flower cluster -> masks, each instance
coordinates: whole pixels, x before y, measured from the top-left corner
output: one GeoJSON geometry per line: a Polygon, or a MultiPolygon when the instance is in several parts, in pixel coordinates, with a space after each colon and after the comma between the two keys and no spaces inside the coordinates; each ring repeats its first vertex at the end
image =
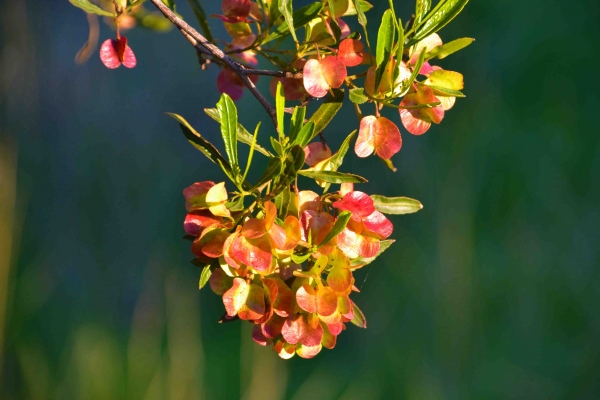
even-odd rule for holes
{"type": "Polygon", "coordinates": [[[356,291],[352,271],[366,264],[380,252],[380,241],[390,236],[393,229],[391,222],[375,209],[373,200],[365,193],[353,190],[352,185],[344,184],[338,193],[321,196],[311,191],[296,191],[284,216],[272,201],[265,201],[253,211],[230,211],[227,207],[228,197],[224,184],[206,181],[194,184],[183,191],[188,212],[184,222],[184,229],[193,240],[191,250],[198,263],[205,265],[203,275],[205,283],[207,278],[212,290],[223,298],[225,310],[224,320],[241,319],[253,323],[252,338],[263,346],[272,344],[275,351],[283,358],[289,358],[296,354],[304,358],[312,358],[324,348],[333,349],[337,337],[349,321],[366,328],[365,318],[350,298],[351,291],[356,291]]]}

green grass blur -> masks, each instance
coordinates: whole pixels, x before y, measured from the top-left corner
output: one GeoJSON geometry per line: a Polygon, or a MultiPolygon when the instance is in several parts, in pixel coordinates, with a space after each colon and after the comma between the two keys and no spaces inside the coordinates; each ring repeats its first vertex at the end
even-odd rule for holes
{"type": "MultiPolygon", "coordinates": [[[[251,342],[249,325],[216,323],[222,313],[222,301],[209,290],[197,291],[199,270],[190,264],[189,243],[181,239],[184,209],[181,189],[198,180],[225,180],[222,174],[185,141],[178,128],[163,112],[177,112],[216,143],[219,127],[201,111],[217,103],[216,68],[201,72],[193,51],[177,30],[160,36],[138,28],[127,35],[139,61],[135,70],[103,68],[96,53],[85,66],[76,66],[72,59],[88,37],[85,15],[65,1],[28,1],[0,1],[0,399],[407,399],[600,399],[600,142],[598,116],[597,46],[600,35],[600,3],[596,1],[471,1],[461,16],[441,32],[442,38],[476,37],[474,45],[438,63],[465,76],[467,99],[460,99],[443,121],[420,138],[403,131],[403,149],[393,160],[399,170],[395,175],[374,158],[359,160],[351,154],[344,169],[369,178],[364,191],[392,196],[404,195],[422,200],[425,209],[414,215],[394,217],[396,245],[375,263],[357,274],[357,301],[367,316],[369,329],[347,328],[334,351],[325,350],[314,360],[280,360],[275,353],[251,342]]],[[[350,105],[334,121],[326,136],[334,149],[358,123],[350,105]]],[[[246,92],[240,108],[242,122],[250,129],[264,116],[259,104],[246,92]]],[[[388,2],[377,0],[369,16],[372,37],[388,2]]],[[[398,14],[407,18],[414,3],[396,1],[398,14]]],[[[186,2],[179,1],[181,15],[194,21],[186,2]]],[[[102,23],[100,41],[114,34],[102,23]]],[[[207,12],[218,12],[218,1],[210,1],[207,12]]],[[[264,122],[261,143],[272,133],[264,122]]],[[[268,79],[260,79],[259,87],[267,92],[268,79]]],[[[399,121],[393,109],[384,115],[399,121]]],[[[260,162],[251,174],[260,175],[260,162]]]]}

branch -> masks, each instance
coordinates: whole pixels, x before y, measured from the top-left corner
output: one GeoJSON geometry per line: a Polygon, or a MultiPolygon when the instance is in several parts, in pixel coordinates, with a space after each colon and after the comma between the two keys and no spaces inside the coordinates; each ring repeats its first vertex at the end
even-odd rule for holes
{"type": "Polygon", "coordinates": [[[258,90],[248,76],[253,70],[246,68],[228,56],[219,48],[211,43],[203,36],[169,9],[161,0],[150,0],[162,13],[168,19],[176,26],[180,29],[180,30],[193,46],[197,48],[201,53],[209,55],[218,59],[224,64],[235,72],[265,109],[271,118],[276,128],[278,129],[277,124],[276,109],[258,90]]]}
{"type": "Polygon", "coordinates": [[[261,75],[277,77],[284,78],[299,79],[303,79],[303,71],[294,72],[280,71],[265,70],[249,69],[249,68],[244,70],[244,73],[248,75],[261,75]]]}

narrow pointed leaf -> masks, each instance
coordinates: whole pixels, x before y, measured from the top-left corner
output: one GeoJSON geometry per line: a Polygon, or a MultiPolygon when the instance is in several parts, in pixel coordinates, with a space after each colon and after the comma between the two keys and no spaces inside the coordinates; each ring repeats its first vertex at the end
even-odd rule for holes
{"type": "Polygon", "coordinates": [[[313,121],[309,121],[306,125],[304,125],[298,134],[298,135],[294,143],[295,143],[303,147],[305,147],[315,135],[315,124],[313,121]]]}
{"type": "Polygon", "coordinates": [[[210,266],[211,265],[206,265],[203,269],[200,276],[199,285],[199,289],[202,289],[208,282],[212,273],[210,266]]]}
{"type": "Polygon", "coordinates": [[[445,44],[436,47],[431,51],[426,54],[425,59],[427,60],[435,58],[442,59],[470,45],[476,39],[472,38],[460,38],[445,44]]]}
{"type": "Polygon", "coordinates": [[[283,86],[281,81],[277,82],[276,97],[276,105],[277,125],[277,129],[279,133],[279,137],[281,138],[285,137],[284,119],[285,107],[285,98],[283,86]]]}
{"type": "Polygon", "coordinates": [[[339,214],[333,227],[323,240],[319,246],[320,247],[326,244],[340,233],[345,229],[352,215],[350,211],[344,211],[339,214]]]}
{"type": "MultiPolygon", "coordinates": [[[[295,28],[294,22],[293,9],[292,0],[280,0],[278,5],[280,13],[284,16],[285,21],[288,26],[294,26],[295,28]]],[[[293,38],[294,42],[298,42],[294,28],[290,32],[293,38]]]]}
{"type": "Polygon", "coordinates": [[[369,48],[370,48],[370,43],[368,35],[367,24],[367,19],[364,13],[364,11],[360,0],[352,0],[352,4],[353,4],[357,15],[359,24],[363,27],[363,30],[365,35],[365,39],[369,48]]]}
{"type": "MultiPolygon", "coordinates": [[[[237,128],[237,139],[241,142],[250,146],[252,145],[253,135],[248,132],[239,122],[237,128]]],[[[221,118],[217,109],[215,108],[208,108],[204,110],[207,115],[220,124],[221,122],[221,118]]],[[[255,150],[268,157],[270,157],[273,155],[267,150],[256,142],[255,146],[255,150]]]]}
{"type": "Polygon", "coordinates": [[[215,146],[205,139],[196,131],[189,124],[183,117],[173,113],[165,113],[169,116],[179,122],[181,128],[186,138],[193,146],[199,150],[208,158],[213,162],[221,166],[225,173],[229,176],[231,176],[231,167],[229,164],[218,151],[215,146]]]}
{"type": "Polygon", "coordinates": [[[259,188],[280,174],[282,169],[282,163],[280,158],[276,157],[272,157],[269,162],[263,174],[256,184],[253,186],[252,191],[259,188]]]}
{"type": "Polygon", "coordinates": [[[101,16],[114,17],[114,13],[109,12],[104,10],[98,6],[92,3],[88,0],[69,0],[71,4],[81,9],[87,13],[91,13],[96,14],[101,16]]]}
{"type": "Polygon", "coordinates": [[[429,13],[413,37],[406,45],[410,47],[429,35],[438,31],[455,18],[462,10],[465,7],[469,0],[446,0],[439,3],[432,12],[429,13]]]}
{"type": "Polygon", "coordinates": [[[425,18],[431,7],[431,0],[417,0],[416,3],[416,9],[414,25],[418,27],[425,18]]]}
{"type": "Polygon", "coordinates": [[[311,141],[315,136],[323,131],[332,120],[339,110],[341,109],[345,95],[344,91],[339,89],[333,89],[334,96],[329,96],[311,117],[309,120],[315,123],[315,128],[314,133],[307,143],[311,141]]]}
{"type": "Polygon", "coordinates": [[[214,41],[212,35],[209,24],[208,23],[206,14],[199,0],[188,0],[188,4],[189,3],[197,19],[200,26],[202,32],[208,41],[212,42],[214,41]]]}
{"type": "Polygon", "coordinates": [[[363,183],[368,182],[366,179],[360,176],[353,174],[334,171],[318,171],[302,170],[297,173],[309,178],[322,181],[336,184],[347,183],[363,183]]]}
{"type": "Polygon", "coordinates": [[[237,145],[237,123],[238,125],[237,109],[233,101],[228,95],[224,93],[217,104],[217,109],[219,113],[221,121],[221,132],[224,142],[226,152],[233,170],[236,172],[239,170],[237,145]]]}
{"type": "Polygon", "coordinates": [[[450,96],[455,97],[466,97],[464,93],[460,91],[442,87],[429,85],[423,85],[433,89],[434,95],[450,96]]]}
{"type": "Polygon", "coordinates": [[[361,328],[365,328],[367,327],[366,323],[366,319],[363,313],[354,302],[353,307],[354,316],[351,321],[353,324],[361,328]]]}
{"type": "MultiPolygon", "coordinates": [[[[305,25],[319,15],[323,7],[323,3],[319,2],[315,2],[299,9],[292,14],[292,19],[294,22],[294,31],[305,25]]],[[[289,24],[286,20],[263,40],[261,44],[265,44],[271,41],[281,38],[290,34],[289,24]]]]}
{"type": "Polygon", "coordinates": [[[289,134],[290,142],[295,143],[297,137],[304,125],[304,121],[306,114],[306,107],[302,106],[303,107],[295,107],[291,119],[290,126],[290,130],[289,134]]]}
{"type": "Polygon", "coordinates": [[[300,169],[304,165],[305,157],[305,153],[302,147],[296,145],[291,148],[288,156],[284,164],[284,171],[281,177],[280,186],[284,187],[290,184],[296,177],[300,169]]]}
{"type": "Polygon", "coordinates": [[[414,213],[422,209],[423,205],[417,200],[406,197],[387,197],[379,195],[371,195],[371,198],[377,211],[386,214],[391,214],[398,215],[414,213]]]}
{"type": "Polygon", "coordinates": [[[379,28],[376,49],[376,75],[375,88],[379,87],[379,83],[387,64],[390,60],[395,34],[395,21],[392,10],[388,9],[384,14],[379,28]]]}
{"type": "Polygon", "coordinates": [[[360,266],[364,266],[370,264],[392,245],[396,241],[390,239],[388,240],[381,240],[379,249],[377,253],[374,257],[366,258],[359,257],[355,259],[351,260],[350,264],[352,269],[360,266]]]}

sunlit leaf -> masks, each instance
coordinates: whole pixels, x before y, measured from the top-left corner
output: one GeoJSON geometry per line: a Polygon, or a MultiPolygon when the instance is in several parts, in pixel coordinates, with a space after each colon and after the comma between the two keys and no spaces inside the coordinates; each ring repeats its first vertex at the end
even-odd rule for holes
{"type": "Polygon", "coordinates": [[[202,289],[208,282],[212,273],[210,266],[211,265],[206,265],[203,269],[200,276],[199,285],[199,289],[202,289]]]}
{"type": "MultiPolygon", "coordinates": [[[[279,2],[278,7],[280,12],[284,17],[285,21],[288,26],[294,26],[295,28],[294,22],[293,9],[292,0],[278,0],[279,2]]],[[[298,42],[294,28],[290,32],[293,38],[294,42],[298,42]]]]}
{"type": "Polygon", "coordinates": [[[429,13],[413,37],[407,44],[408,48],[413,45],[430,34],[438,31],[455,18],[462,10],[465,7],[469,0],[448,0],[444,1],[440,1],[433,11],[429,13]]]}
{"type": "Polygon", "coordinates": [[[365,328],[367,327],[366,320],[365,316],[355,303],[354,302],[353,310],[354,314],[354,318],[351,321],[353,324],[361,328],[365,328]]]}
{"type": "Polygon", "coordinates": [[[352,0],[352,2],[353,6],[358,18],[359,24],[363,27],[363,31],[365,35],[365,39],[367,43],[368,47],[370,47],[370,43],[368,35],[367,24],[367,19],[364,13],[366,11],[364,11],[360,0],[352,0]]]}
{"type": "Polygon", "coordinates": [[[290,125],[290,132],[289,134],[290,142],[295,143],[297,137],[299,133],[304,125],[304,121],[306,114],[306,107],[302,106],[303,107],[295,107],[291,118],[290,125]]]}
{"type": "Polygon", "coordinates": [[[252,190],[258,189],[259,188],[280,174],[282,170],[282,163],[280,157],[272,157],[269,161],[267,166],[261,177],[253,187],[252,190]]]}
{"type": "Polygon", "coordinates": [[[285,135],[284,118],[285,110],[285,98],[283,86],[281,82],[278,82],[276,92],[276,105],[277,127],[278,132],[280,138],[283,138],[285,135]]]}
{"type": "Polygon", "coordinates": [[[196,131],[189,124],[183,117],[173,113],[165,113],[169,116],[179,122],[181,128],[186,138],[193,146],[199,150],[208,158],[213,162],[222,167],[226,174],[231,175],[232,171],[231,167],[227,161],[222,156],[216,148],[196,131]]]}
{"type": "Polygon", "coordinates": [[[319,247],[326,244],[335,237],[346,228],[347,224],[350,219],[352,214],[348,211],[342,211],[338,216],[333,227],[321,243],[319,247]]]}
{"type": "MultiPolygon", "coordinates": [[[[315,2],[299,9],[292,14],[292,18],[294,22],[294,28],[296,30],[305,25],[319,15],[323,7],[323,3],[319,2],[315,2]]],[[[287,21],[278,27],[260,43],[265,44],[273,40],[289,35],[290,31],[287,21]]]]}
{"type": "Polygon", "coordinates": [[[208,23],[206,14],[199,0],[188,0],[189,3],[194,13],[202,31],[202,32],[208,41],[213,42],[213,39],[209,24],[208,23]]]}
{"type": "Polygon", "coordinates": [[[322,181],[336,184],[347,183],[363,183],[368,182],[367,179],[357,175],[348,173],[344,173],[336,171],[320,171],[306,170],[302,170],[297,173],[309,178],[322,181]]]}
{"type": "Polygon", "coordinates": [[[422,209],[423,205],[417,200],[406,197],[387,197],[379,195],[371,195],[376,210],[386,214],[393,214],[397,215],[414,213],[422,209]]]}
{"type": "Polygon", "coordinates": [[[361,267],[371,263],[393,244],[396,240],[389,240],[381,240],[380,243],[379,249],[377,253],[374,257],[365,258],[359,257],[351,260],[351,268],[361,267]]]}
{"type": "Polygon", "coordinates": [[[436,47],[427,53],[425,57],[426,60],[433,59],[433,58],[442,59],[470,45],[476,39],[472,38],[460,38],[445,44],[436,47]]]}
{"type": "Polygon", "coordinates": [[[314,135],[305,143],[310,142],[315,136],[323,131],[332,120],[339,110],[341,109],[345,95],[344,91],[340,89],[334,89],[333,91],[334,95],[327,98],[319,108],[313,114],[309,120],[315,123],[314,135]]]}
{"type": "Polygon", "coordinates": [[[237,123],[238,125],[237,109],[232,99],[228,95],[224,93],[217,104],[217,110],[219,113],[221,122],[220,125],[226,152],[230,163],[234,173],[237,173],[239,169],[237,145],[237,123]]]}
{"type": "MultiPolygon", "coordinates": [[[[239,122],[237,128],[237,139],[241,142],[250,146],[253,140],[253,135],[248,132],[239,122]]],[[[220,114],[216,108],[206,108],[204,110],[207,115],[220,124],[221,120],[220,114]]],[[[255,150],[261,153],[266,156],[270,157],[273,155],[267,150],[256,142],[255,146],[255,150]]]]}
{"type": "Polygon", "coordinates": [[[376,49],[376,74],[375,87],[378,87],[382,76],[386,66],[390,60],[395,34],[395,22],[393,13],[389,8],[384,14],[379,28],[376,49]]]}
{"type": "Polygon", "coordinates": [[[315,121],[309,121],[300,130],[294,143],[299,145],[305,147],[309,142],[315,135],[315,121]]]}
{"type": "Polygon", "coordinates": [[[368,97],[364,95],[364,88],[354,88],[349,91],[349,97],[352,102],[358,104],[362,104],[368,101],[369,99],[368,97]]]}
{"type": "Polygon", "coordinates": [[[115,14],[104,10],[96,5],[92,3],[88,0],[69,0],[71,4],[81,9],[87,13],[91,13],[96,14],[102,16],[110,17],[114,17],[115,14]]]}

